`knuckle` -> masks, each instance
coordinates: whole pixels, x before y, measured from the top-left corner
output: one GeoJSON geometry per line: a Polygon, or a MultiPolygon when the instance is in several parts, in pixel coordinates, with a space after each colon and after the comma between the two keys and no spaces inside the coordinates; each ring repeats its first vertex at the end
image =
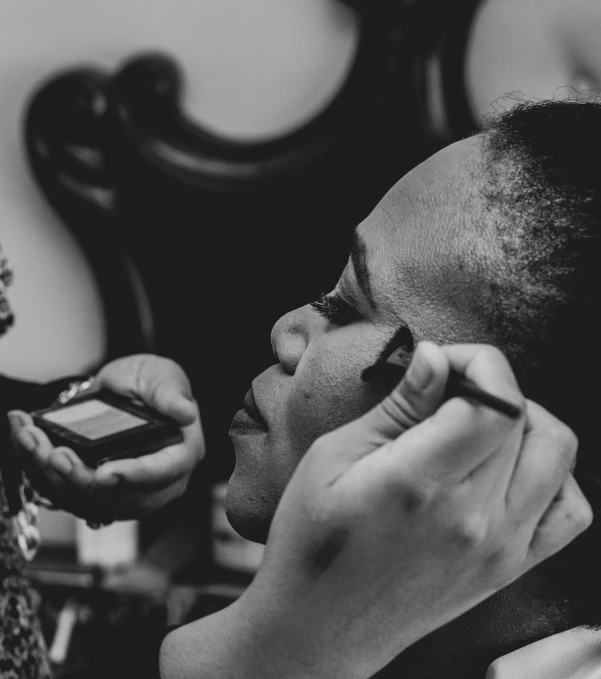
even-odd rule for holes
{"type": "Polygon", "coordinates": [[[529,533],[523,530],[523,526],[510,526],[505,523],[503,527],[497,526],[496,530],[490,531],[485,544],[481,550],[482,568],[487,577],[497,590],[502,588],[517,576],[524,572],[524,566],[527,560],[529,544],[529,533]]]}
{"type": "Polygon", "coordinates": [[[559,450],[563,458],[571,462],[574,458],[578,448],[579,442],[577,437],[573,430],[562,422],[557,421],[549,425],[547,432],[548,437],[559,450]]]}
{"type": "Polygon", "coordinates": [[[496,362],[503,363],[509,366],[509,363],[504,353],[497,347],[493,345],[487,344],[482,344],[481,347],[480,352],[483,358],[496,362]]]}
{"type": "Polygon", "coordinates": [[[437,493],[434,485],[405,479],[396,482],[390,479],[389,483],[393,485],[393,489],[398,502],[401,506],[401,509],[405,515],[423,513],[426,509],[430,507],[437,493]]]}
{"type": "Polygon", "coordinates": [[[185,374],[179,364],[175,360],[168,358],[164,358],[164,367],[165,373],[170,376],[177,378],[182,378],[185,374]]]}
{"type": "Polygon", "coordinates": [[[179,377],[185,375],[184,371],[178,363],[174,360],[170,358],[166,357],[160,357],[158,365],[167,375],[179,377]]]}
{"type": "Polygon", "coordinates": [[[495,574],[496,577],[507,572],[513,560],[514,554],[509,545],[502,543],[504,544],[499,544],[490,550],[484,561],[484,568],[488,573],[495,574]]]}
{"type": "Polygon", "coordinates": [[[590,504],[584,499],[579,505],[578,510],[573,514],[575,527],[578,532],[583,532],[591,526],[594,520],[594,513],[590,504]]]}
{"type": "Polygon", "coordinates": [[[455,522],[451,535],[453,542],[461,548],[472,550],[479,548],[487,542],[489,527],[487,518],[483,513],[474,511],[462,516],[459,520],[455,522]]]}

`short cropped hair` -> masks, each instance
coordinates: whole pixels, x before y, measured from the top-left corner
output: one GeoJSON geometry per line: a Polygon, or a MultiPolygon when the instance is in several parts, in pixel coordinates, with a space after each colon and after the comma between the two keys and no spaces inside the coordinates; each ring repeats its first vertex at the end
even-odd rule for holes
{"type": "Polygon", "coordinates": [[[483,135],[485,173],[482,192],[487,230],[492,229],[496,252],[494,271],[484,297],[478,305],[494,342],[508,354],[525,395],[543,405],[572,428],[580,440],[575,475],[596,515],[592,526],[568,548],[542,565],[540,571],[553,582],[553,590],[570,602],[574,623],[601,627],[601,565],[595,556],[601,544],[601,337],[601,103],[597,100],[521,102],[509,111],[489,120],[483,135]]]}

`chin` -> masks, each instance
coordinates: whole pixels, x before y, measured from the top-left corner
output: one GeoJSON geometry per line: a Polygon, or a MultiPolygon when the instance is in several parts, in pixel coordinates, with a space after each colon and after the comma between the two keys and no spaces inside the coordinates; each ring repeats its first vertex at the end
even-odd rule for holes
{"type": "Polygon", "coordinates": [[[263,544],[267,542],[270,525],[277,505],[268,501],[264,493],[253,491],[249,484],[242,481],[235,470],[228,484],[225,506],[227,519],[236,532],[244,538],[251,541],[263,544]]]}

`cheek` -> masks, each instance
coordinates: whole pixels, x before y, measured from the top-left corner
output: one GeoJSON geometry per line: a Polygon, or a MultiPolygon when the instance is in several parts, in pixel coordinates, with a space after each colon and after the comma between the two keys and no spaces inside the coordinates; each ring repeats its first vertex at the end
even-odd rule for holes
{"type": "Polygon", "coordinates": [[[332,350],[313,351],[312,355],[304,357],[294,378],[287,405],[285,419],[291,447],[300,459],[316,438],[362,415],[382,398],[383,392],[363,382],[360,377],[362,370],[370,364],[371,356],[367,359],[363,350],[339,352],[332,350]]]}

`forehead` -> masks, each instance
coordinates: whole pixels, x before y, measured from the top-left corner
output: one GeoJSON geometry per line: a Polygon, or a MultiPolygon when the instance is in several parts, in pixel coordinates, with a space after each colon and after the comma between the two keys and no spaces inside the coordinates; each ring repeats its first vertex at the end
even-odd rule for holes
{"type": "Polygon", "coordinates": [[[481,237],[475,227],[482,204],[478,188],[478,178],[483,162],[480,137],[473,137],[443,149],[403,177],[386,195],[371,214],[357,229],[366,246],[368,267],[376,300],[409,325],[418,337],[442,341],[474,337],[472,309],[466,302],[466,292],[474,292],[475,284],[472,273],[479,268],[481,237]]]}

